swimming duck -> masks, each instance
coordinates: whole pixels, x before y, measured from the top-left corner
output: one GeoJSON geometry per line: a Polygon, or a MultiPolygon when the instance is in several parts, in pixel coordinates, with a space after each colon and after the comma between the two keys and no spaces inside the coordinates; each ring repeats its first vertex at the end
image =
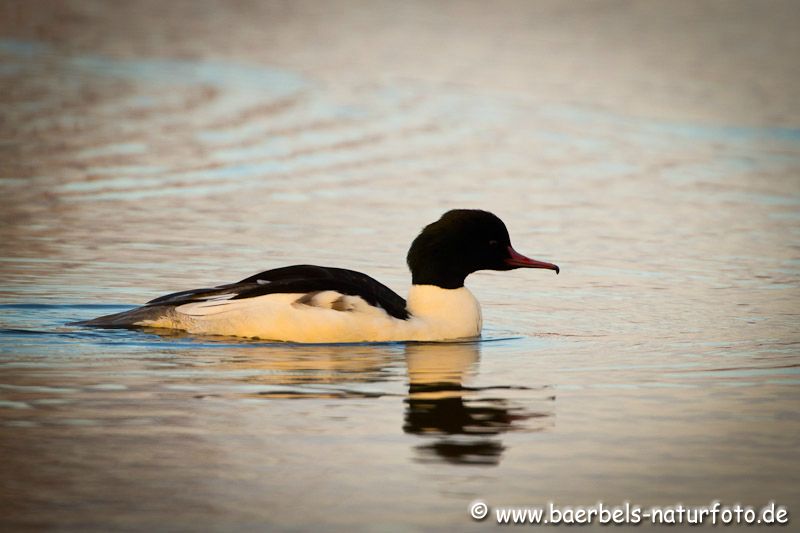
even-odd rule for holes
{"type": "Polygon", "coordinates": [[[482,325],[480,305],[463,283],[468,275],[479,270],[505,271],[520,268],[550,269],[559,274],[559,267],[554,264],[528,258],[514,251],[504,222],[488,211],[459,209],[446,212],[440,219],[426,226],[412,243],[407,256],[412,282],[407,301],[386,286],[366,274],[346,269],[311,265],[296,265],[268,270],[231,284],[172,293],[155,299],[138,308],[77,323],[82,326],[171,328],[197,334],[226,335],[277,341],[309,343],[410,341],[442,341],[480,336],[482,325]]]}

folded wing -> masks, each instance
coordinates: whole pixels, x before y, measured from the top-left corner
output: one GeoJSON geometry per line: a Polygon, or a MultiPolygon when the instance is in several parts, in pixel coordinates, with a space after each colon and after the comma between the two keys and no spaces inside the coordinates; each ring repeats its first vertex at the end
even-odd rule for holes
{"type": "Polygon", "coordinates": [[[409,315],[406,308],[406,301],[392,290],[368,275],[355,271],[345,269],[312,265],[296,265],[264,271],[235,283],[215,287],[175,292],[150,301],[144,306],[179,306],[192,303],[247,299],[270,294],[285,293],[293,293],[307,295],[298,299],[299,304],[325,306],[335,310],[344,311],[352,310],[353,299],[347,297],[359,297],[369,305],[382,308],[390,315],[399,319],[407,319],[409,315]],[[332,299],[319,297],[333,292],[338,293],[342,296],[332,299]]]}

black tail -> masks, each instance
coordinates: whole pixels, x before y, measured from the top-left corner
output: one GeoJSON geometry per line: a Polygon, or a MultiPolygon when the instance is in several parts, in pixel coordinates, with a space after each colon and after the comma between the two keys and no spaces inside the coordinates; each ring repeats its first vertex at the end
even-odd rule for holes
{"type": "Polygon", "coordinates": [[[112,328],[124,328],[137,326],[143,321],[157,320],[165,317],[173,312],[174,306],[158,305],[144,306],[118,313],[98,317],[93,319],[71,323],[68,325],[79,326],[112,328]]]}

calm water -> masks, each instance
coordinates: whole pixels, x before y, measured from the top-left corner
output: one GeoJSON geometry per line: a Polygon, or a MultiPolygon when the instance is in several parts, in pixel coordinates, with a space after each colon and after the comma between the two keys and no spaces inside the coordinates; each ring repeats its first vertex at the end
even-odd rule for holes
{"type": "MultiPolygon", "coordinates": [[[[730,111],[751,96],[730,91],[708,101],[715,79],[653,81],[665,95],[675,88],[674,113],[640,96],[624,106],[598,89],[599,106],[553,87],[523,90],[525,79],[459,81],[463,75],[443,64],[426,64],[443,79],[408,75],[409,58],[376,45],[373,55],[346,38],[337,53],[367,59],[333,78],[336,64],[315,59],[313,43],[259,53],[249,45],[248,12],[225,12],[240,28],[227,47],[209,53],[218,32],[202,25],[162,36],[169,46],[118,30],[119,18],[164,29],[182,18],[172,10],[142,22],[132,14],[115,17],[73,4],[63,26],[39,12],[30,16],[52,32],[39,39],[8,26],[0,43],[0,89],[3,93],[0,198],[0,516],[8,529],[121,530],[306,530],[324,522],[327,530],[480,530],[493,526],[468,519],[467,504],[478,497],[493,505],[581,504],[635,502],[648,505],[705,504],[713,500],[759,506],[772,499],[800,513],[800,130],[774,116],[786,94],[765,83],[772,96],[758,120],[730,111]],[[483,305],[485,328],[482,342],[445,344],[293,345],[142,331],[96,331],[67,326],[71,322],[127,308],[167,292],[233,281],[270,267],[307,262],[364,270],[405,295],[409,278],[403,263],[407,247],[421,227],[454,206],[492,209],[505,220],[518,251],[561,265],[562,275],[536,271],[475,274],[467,282],[483,305]],[[372,70],[379,56],[389,64],[386,77],[372,70]],[[96,35],[79,29],[107,23],[96,35]]],[[[389,23],[378,11],[348,15],[349,27],[384,27],[412,36],[427,29],[404,25],[414,10],[389,23]]],[[[483,28],[517,53],[505,61],[522,61],[516,25],[500,31],[494,18],[483,28]]],[[[474,44],[466,21],[447,41],[474,44]]],[[[303,17],[312,34],[325,14],[312,10],[303,17]]],[[[556,79],[560,70],[543,63],[544,78],[556,79]]]]}

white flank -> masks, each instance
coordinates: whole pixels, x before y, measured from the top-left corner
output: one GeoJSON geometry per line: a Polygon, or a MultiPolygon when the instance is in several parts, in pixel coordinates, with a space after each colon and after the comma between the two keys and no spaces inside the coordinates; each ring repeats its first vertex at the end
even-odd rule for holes
{"type": "Polygon", "coordinates": [[[177,307],[173,315],[154,321],[143,321],[136,325],[177,329],[200,334],[229,335],[270,340],[316,343],[343,342],[424,341],[439,341],[479,336],[482,325],[480,306],[469,290],[464,287],[457,289],[444,289],[430,285],[413,285],[408,296],[408,309],[412,316],[406,320],[394,318],[380,308],[370,305],[360,297],[343,295],[335,291],[323,291],[300,303],[305,294],[272,294],[238,300],[219,299],[187,304],[177,307]]]}

